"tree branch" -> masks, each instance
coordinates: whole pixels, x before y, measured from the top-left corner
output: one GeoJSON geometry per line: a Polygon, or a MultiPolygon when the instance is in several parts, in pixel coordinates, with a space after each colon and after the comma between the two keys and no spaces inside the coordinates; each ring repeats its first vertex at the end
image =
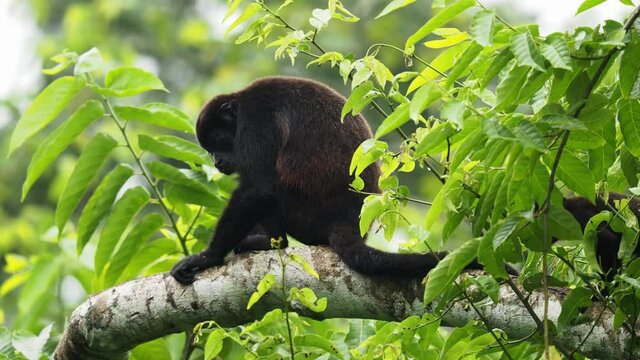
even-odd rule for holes
{"type": "MultiPolygon", "coordinates": [[[[167,273],[150,276],[125,283],[92,296],[74,311],[54,355],[54,359],[126,359],[127,351],[139,344],[173,333],[184,331],[205,320],[214,320],[224,327],[232,327],[259,319],[267,312],[282,305],[281,301],[275,293],[269,293],[250,309],[246,310],[247,301],[262,277],[269,272],[280,278],[278,255],[276,250],[233,256],[224,266],[206,270],[192,286],[181,286],[167,273]]],[[[291,267],[286,276],[287,287],[312,287],[317,295],[328,298],[328,306],[325,312],[317,314],[302,308],[293,308],[302,315],[319,319],[332,318],[362,318],[398,321],[412,315],[420,315],[427,311],[421,302],[423,289],[419,279],[403,279],[365,276],[350,269],[327,246],[289,248],[307,260],[320,274],[319,281],[301,270],[291,267]]],[[[602,311],[604,304],[597,302],[586,311],[591,320],[577,325],[569,325],[556,340],[572,349],[580,346],[580,351],[588,357],[607,359],[640,358],[640,346],[630,341],[630,334],[623,329],[613,330],[613,314],[608,310],[602,311]]],[[[527,337],[537,328],[535,322],[508,285],[502,284],[500,291],[500,302],[496,304],[476,303],[475,305],[494,328],[501,328],[513,339],[527,337]]],[[[448,326],[461,326],[479,316],[462,300],[453,306],[442,318],[442,324],[448,326]]],[[[566,291],[562,289],[551,289],[549,302],[550,320],[556,323],[566,291]]],[[[544,297],[541,291],[535,291],[529,297],[529,303],[538,316],[542,316],[544,297]]]]}

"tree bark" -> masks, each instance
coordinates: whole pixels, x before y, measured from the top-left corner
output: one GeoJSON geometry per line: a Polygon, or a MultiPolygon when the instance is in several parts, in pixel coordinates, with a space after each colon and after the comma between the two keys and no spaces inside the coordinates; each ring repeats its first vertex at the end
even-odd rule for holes
{"type": "MultiPolygon", "coordinates": [[[[234,256],[223,266],[204,271],[191,286],[182,286],[166,273],[133,280],[92,296],[72,313],[66,329],[54,355],[54,359],[126,359],[128,351],[137,345],[170,334],[186,330],[203,321],[214,320],[222,326],[232,327],[259,319],[267,312],[281,306],[281,302],[273,293],[268,293],[250,310],[246,310],[247,301],[261,279],[268,272],[280,277],[280,264],[275,250],[234,256]]],[[[361,318],[398,321],[412,315],[420,315],[429,309],[423,309],[422,299],[423,289],[419,279],[403,279],[362,275],[351,270],[326,246],[288,248],[306,259],[320,275],[320,281],[294,266],[287,269],[287,287],[310,287],[321,297],[328,297],[327,311],[317,314],[302,308],[294,309],[303,315],[318,319],[335,318],[361,318]]],[[[591,320],[566,328],[557,340],[561,342],[569,349],[575,349],[594,327],[588,338],[580,348],[580,352],[591,358],[613,359],[640,358],[640,346],[630,341],[630,334],[623,329],[613,330],[613,314],[606,309],[597,324],[593,325],[604,305],[597,302],[586,311],[591,320]]],[[[523,338],[535,331],[535,324],[530,315],[508,286],[501,285],[499,304],[476,304],[492,328],[501,328],[513,339],[523,338]]],[[[469,305],[459,301],[442,319],[442,324],[448,326],[461,326],[478,316],[469,305]]],[[[549,309],[550,319],[556,323],[566,291],[559,289],[551,292],[549,309]]],[[[543,297],[542,292],[533,292],[528,299],[538,316],[542,319],[543,297]]]]}

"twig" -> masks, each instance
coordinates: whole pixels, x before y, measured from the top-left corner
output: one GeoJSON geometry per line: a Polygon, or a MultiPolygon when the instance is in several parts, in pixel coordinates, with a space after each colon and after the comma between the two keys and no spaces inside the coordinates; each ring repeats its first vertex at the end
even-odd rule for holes
{"type": "Polygon", "coordinates": [[[107,97],[102,96],[102,100],[122,135],[125,141],[127,147],[130,151],[141,171],[142,176],[144,177],[156,197],[159,204],[168,218],[177,236],[184,254],[186,256],[190,255],[186,244],[186,239],[180,232],[176,222],[167,206],[162,199],[162,197],[156,183],[151,178],[143,164],[140,157],[133,148],[126,132],[126,127],[122,121],[119,118],[107,97]]]}

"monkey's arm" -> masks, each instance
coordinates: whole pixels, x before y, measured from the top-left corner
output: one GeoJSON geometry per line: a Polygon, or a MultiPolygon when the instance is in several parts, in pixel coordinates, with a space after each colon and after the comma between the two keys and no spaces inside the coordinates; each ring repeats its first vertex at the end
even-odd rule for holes
{"type": "Polygon", "coordinates": [[[183,284],[189,284],[193,282],[196,273],[210,267],[222,264],[225,255],[240,243],[251,231],[258,222],[267,216],[269,212],[275,207],[275,194],[272,186],[250,187],[241,185],[232,195],[228,205],[220,218],[213,238],[208,248],[200,253],[187,257],[174,266],[171,273],[176,280],[183,284]]]}

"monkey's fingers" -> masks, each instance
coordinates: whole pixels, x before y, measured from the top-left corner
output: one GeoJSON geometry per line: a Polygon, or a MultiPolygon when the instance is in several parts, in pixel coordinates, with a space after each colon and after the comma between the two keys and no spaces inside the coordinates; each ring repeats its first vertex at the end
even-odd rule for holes
{"type": "Polygon", "coordinates": [[[216,265],[220,265],[222,263],[222,259],[213,258],[205,252],[197,254],[192,255],[183,259],[172,268],[171,273],[175,280],[184,285],[188,285],[194,282],[196,273],[216,265]]]}

